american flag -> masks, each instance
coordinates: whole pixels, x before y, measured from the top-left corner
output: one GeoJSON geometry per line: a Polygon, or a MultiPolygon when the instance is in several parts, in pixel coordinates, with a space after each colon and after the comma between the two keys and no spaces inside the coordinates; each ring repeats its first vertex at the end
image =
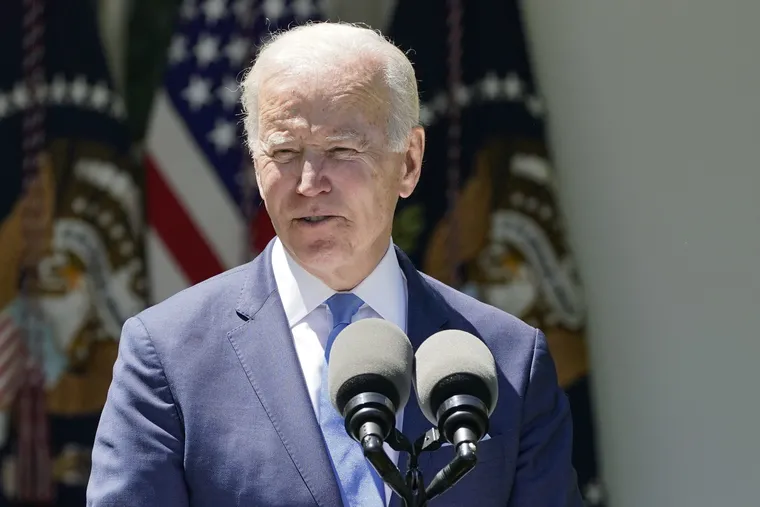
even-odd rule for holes
{"type": "Polygon", "coordinates": [[[240,81],[243,72],[251,62],[257,45],[275,31],[320,18],[321,9],[315,0],[184,0],[180,8],[176,29],[169,47],[166,72],[163,85],[155,99],[147,138],[146,179],[148,229],[147,250],[152,298],[155,303],[187,287],[248,260],[273,234],[270,222],[255,193],[252,167],[244,141],[240,102],[240,81]]]}

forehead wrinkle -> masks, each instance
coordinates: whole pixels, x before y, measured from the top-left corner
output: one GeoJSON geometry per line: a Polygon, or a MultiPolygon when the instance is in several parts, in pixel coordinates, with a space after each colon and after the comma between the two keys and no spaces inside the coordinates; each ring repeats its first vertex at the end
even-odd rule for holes
{"type": "Polygon", "coordinates": [[[389,113],[386,99],[387,91],[381,76],[376,72],[367,72],[368,69],[344,68],[346,72],[326,76],[324,70],[308,76],[308,81],[283,76],[270,75],[265,81],[260,93],[262,97],[260,115],[262,138],[269,132],[283,132],[291,136],[287,141],[307,140],[309,144],[333,143],[343,141],[355,141],[366,147],[375,142],[383,142],[379,138],[386,134],[385,124],[389,113]]]}
{"type": "Polygon", "coordinates": [[[374,83],[369,82],[367,83],[349,83],[344,86],[338,87],[331,93],[326,94],[326,101],[330,107],[340,111],[353,110],[357,110],[363,116],[368,119],[378,116],[384,116],[387,112],[387,94],[374,83]]]}
{"type": "Polygon", "coordinates": [[[311,139],[317,138],[324,142],[356,141],[362,143],[369,143],[373,122],[361,111],[341,111],[329,106],[306,112],[306,118],[297,112],[295,117],[287,117],[291,112],[284,112],[286,118],[277,118],[276,113],[265,119],[261,130],[262,138],[271,143],[278,141],[289,142],[310,138],[311,139]]]}

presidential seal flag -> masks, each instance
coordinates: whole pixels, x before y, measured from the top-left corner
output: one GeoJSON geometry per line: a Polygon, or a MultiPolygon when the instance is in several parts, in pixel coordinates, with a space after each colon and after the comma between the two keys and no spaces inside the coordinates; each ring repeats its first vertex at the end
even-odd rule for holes
{"type": "Polygon", "coordinates": [[[207,278],[249,260],[274,234],[268,217],[255,192],[253,171],[242,130],[240,95],[242,72],[249,66],[258,45],[276,30],[321,17],[314,0],[184,0],[179,8],[175,29],[168,48],[167,68],[162,85],[153,102],[147,133],[147,186],[149,231],[148,246],[152,300],[158,301],[207,278]]]}
{"type": "Polygon", "coordinates": [[[557,196],[555,174],[545,133],[546,111],[531,68],[517,2],[419,0],[397,4],[389,36],[410,54],[419,79],[422,123],[428,136],[425,164],[417,191],[399,206],[393,237],[423,271],[477,298],[521,318],[545,332],[556,364],[559,381],[570,399],[574,421],[574,446],[573,461],[587,505],[603,505],[602,489],[598,477],[592,408],[589,400],[588,363],[584,338],[585,314],[582,286],[567,240],[557,196]]]}
{"type": "Polygon", "coordinates": [[[124,124],[125,104],[113,84],[98,35],[93,4],[87,0],[49,2],[42,0],[11,0],[5,3],[0,21],[0,53],[5,69],[0,75],[0,152],[3,156],[2,260],[0,264],[0,376],[1,481],[0,503],[10,505],[84,505],[93,437],[110,382],[123,321],[146,307],[146,283],[143,257],[142,176],[129,156],[130,140],[124,124]]]}

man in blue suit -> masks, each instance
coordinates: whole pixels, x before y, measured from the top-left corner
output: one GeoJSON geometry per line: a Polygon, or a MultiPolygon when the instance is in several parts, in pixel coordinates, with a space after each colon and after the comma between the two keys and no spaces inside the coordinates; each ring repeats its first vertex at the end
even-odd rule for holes
{"type": "MultiPolygon", "coordinates": [[[[461,329],[480,337],[495,355],[499,373],[499,396],[487,438],[479,444],[478,464],[458,485],[429,503],[433,507],[476,505],[483,507],[578,507],[582,504],[571,462],[571,417],[543,334],[512,316],[477,301],[418,272],[390,237],[396,200],[410,196],[419,180],[425,144],[414,72],[406,56],[374,31],[344,24],[320,23],[285,31],[264,48],[244,80],[245,125],[259,187],[278,237],[253,261],[194,286],[129,319],[124,326],[112,382],[95,441],[87,504],[92,507],[281,506],[401,506],[400,501],[380,484],[350,437],[336,430],[336,416],[323,407],[325,355],[338,324],[369,317],[388,319],[407,333],[415,350],[427,338],[442,329],[461,329]]],[[[398,416],[397,427],[413,440],[430,428],[413,396],[398,416]]],[[[451,447],[443,447],[420,460],[424,477],[428,480],[454,456],[451,447]]],[[[405,471],[406,457],[390,451],[390,457],[405,471]]]]}

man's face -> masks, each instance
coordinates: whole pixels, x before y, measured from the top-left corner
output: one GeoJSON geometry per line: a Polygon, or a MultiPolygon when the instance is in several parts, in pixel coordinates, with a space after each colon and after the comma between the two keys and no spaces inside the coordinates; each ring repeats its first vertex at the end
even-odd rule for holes
{"type": "Polygon", "coordinates": [[[275,72],[263,80],[260,87],[258,145],[254,145],[254,157],[259,188],[276,232],[286,248],[306,269],[317,275],[346,271],[344,278],[351,278],[349,272],[365,262],[377,262],[388,247],[397,198],[410,196],[418,180],[424,140],[421,130],[415,130],[412,143],[419,154],[389,152],[387,139],[388,93],[378,72],[373,72],[372,65],[355,64],[342,66],[341,72],[323,72],[307,77],[285,77],[275,72]]]}

